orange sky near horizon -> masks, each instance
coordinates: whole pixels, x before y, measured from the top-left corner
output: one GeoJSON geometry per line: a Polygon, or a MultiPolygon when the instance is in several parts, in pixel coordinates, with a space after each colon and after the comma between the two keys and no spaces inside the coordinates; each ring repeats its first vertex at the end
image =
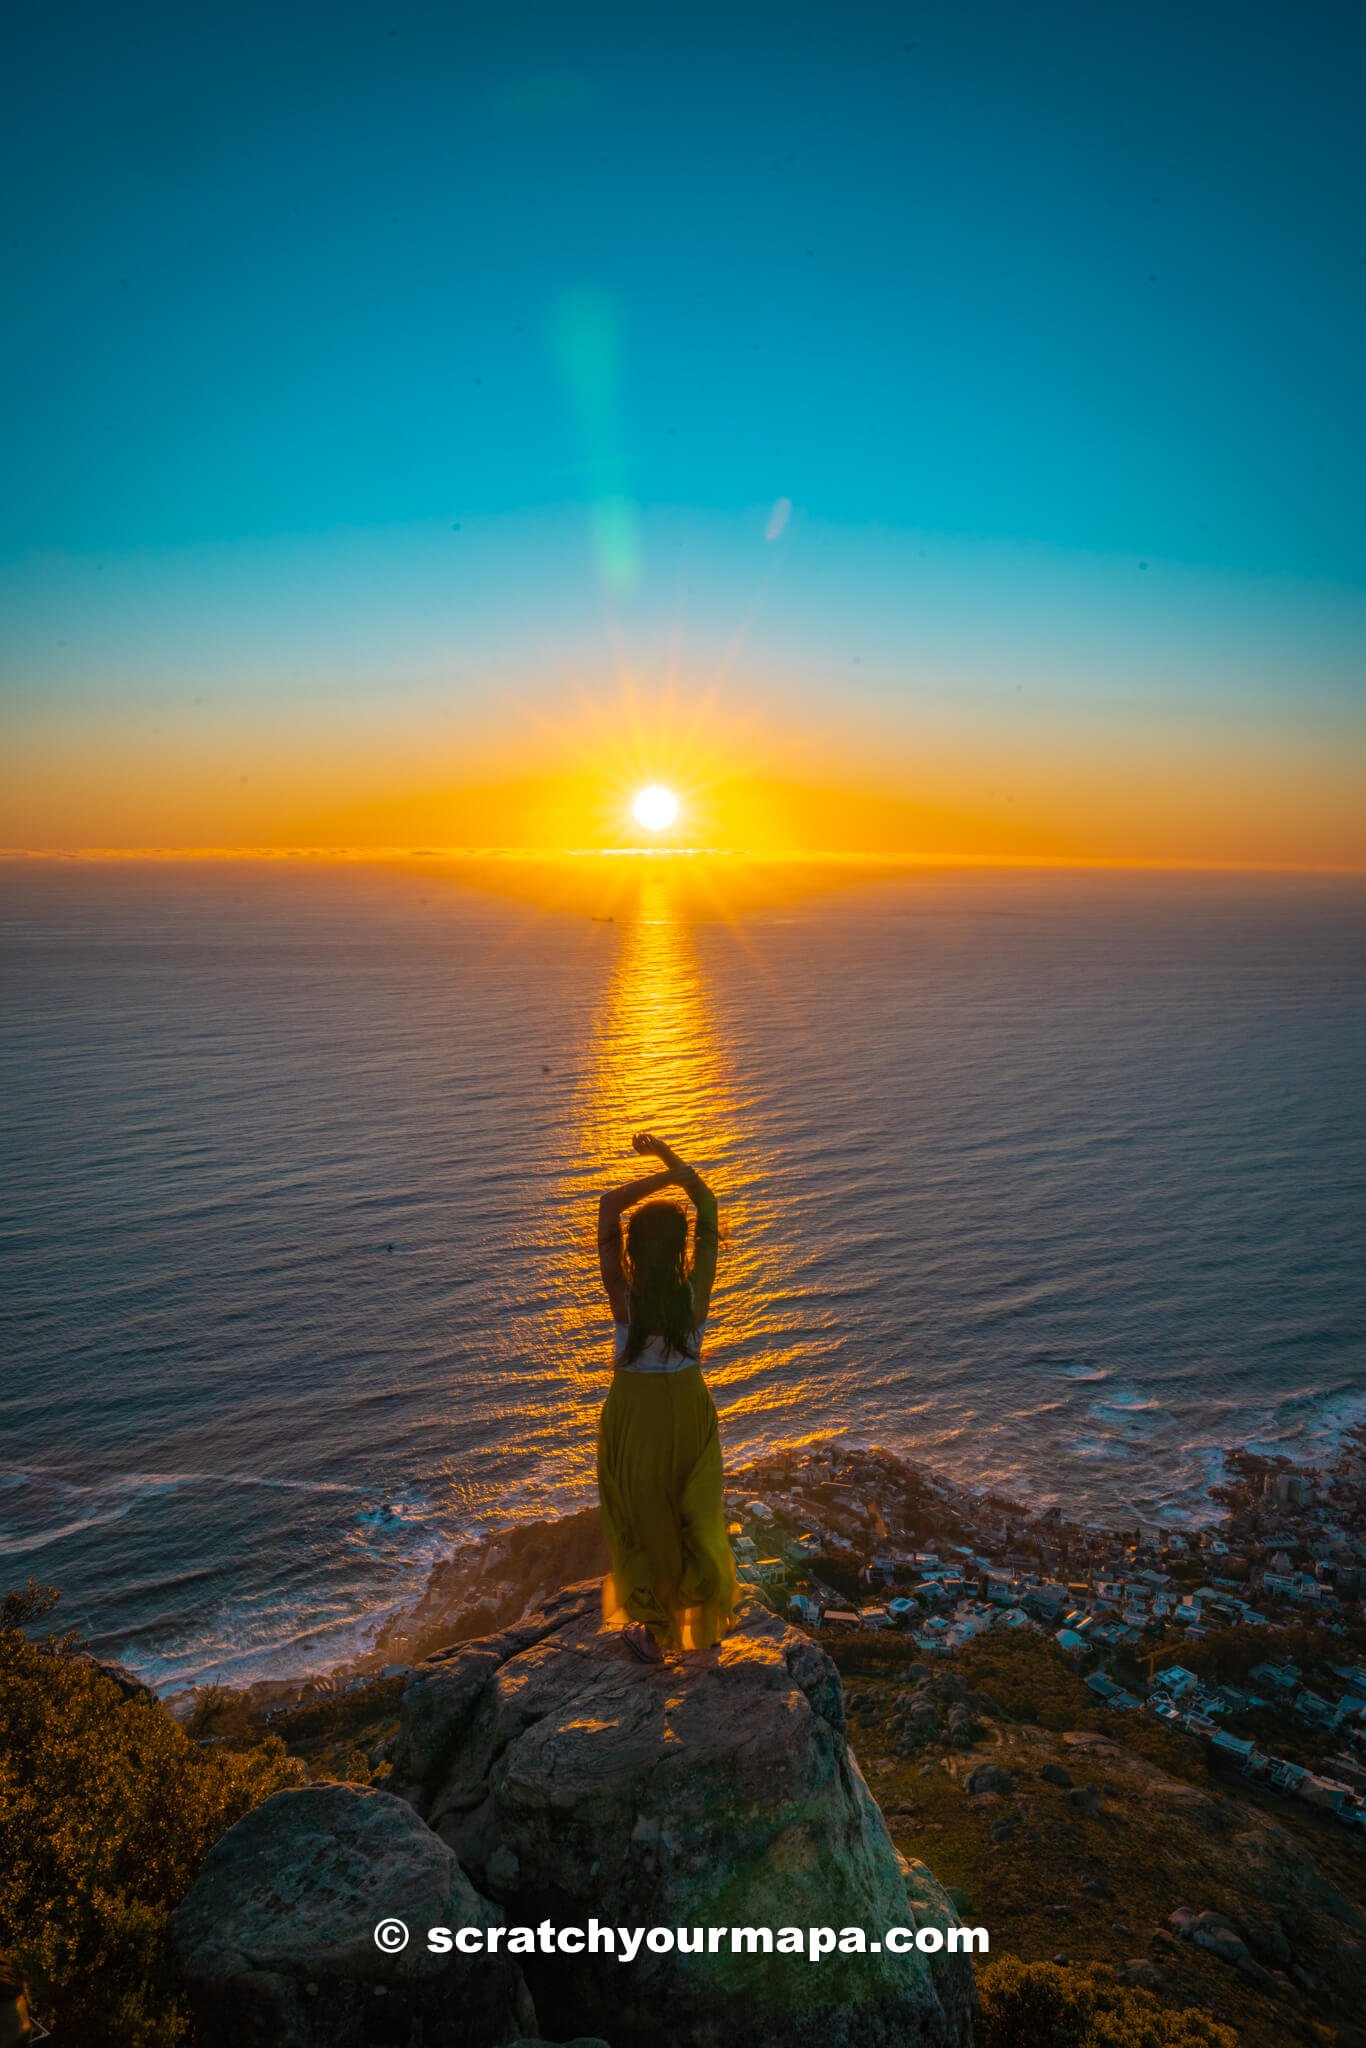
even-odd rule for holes
{"type": "Polygon", "coordinates": [[[898,859],[1366,870],[1366,814],[1353,757],[1335,757],[1316,735],[1134,721],[1079,729],[1075,717],[961,727],[946,717],[911,730],[802,730],[775,705],[721,718],[707,702],[648,704],[626,692],[613,703],[581,699],[568,714],[544,715],[528,702],[454,733],[440,718],[396,728],[374,718],[254,714],[249,726],[223,715],[195,724],[169,713],[152,732],[112,718],[15,723],[0,770],[4,849],[15,851],[516,848],[545,852],[652,844],[722,849],[765,857],[867,856],[898,859]],[[655,836],[631,818],[635,793],[655,781],[678,793],[678,824],[655,836]]]}

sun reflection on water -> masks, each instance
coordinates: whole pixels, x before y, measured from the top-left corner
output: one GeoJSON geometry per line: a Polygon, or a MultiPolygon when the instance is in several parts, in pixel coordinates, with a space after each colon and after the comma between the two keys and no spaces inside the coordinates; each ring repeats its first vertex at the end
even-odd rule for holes
{"type": "Polygon", "coordinates": [[[639,863],[615,895],[609,943],[614,949],[595,1014],[589,1019],[578,1086],[550,1138],[556,1157],[519,1237],[519,1298],[508,1301],[507,1336],[512,1354],[532,1362],[504,1412],[522,1454],[570,1495],[588,1493],[594,1478],[597,1422],[612,1370],[611,1317],[598,1274],[597,1203],[602,1190],[649,1174],[655,1165],[631,1150],[631,1133],[648,1129],[668,1139],[713,1185],[720,1204],[721,1252],[704,1353],[704,1369],[717,1404],[728,1466],[774,1443],[798,1443],[835,1420],[819,1421],[835,1343],[828,1292],[813,1277],[826,1247],[807,1245],[757,1098],[748,1095],[718,993],[743,955],[754,1000],[781,1010],[799,1002],[796,992],[773,984],[744,927],[713,888],[664,864],[639,863]]]}

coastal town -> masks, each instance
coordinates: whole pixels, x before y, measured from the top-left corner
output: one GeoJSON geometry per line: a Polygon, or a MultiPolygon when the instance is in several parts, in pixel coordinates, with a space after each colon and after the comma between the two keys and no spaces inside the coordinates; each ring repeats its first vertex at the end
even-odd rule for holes
{"type": "Polygon", "coordinates": [[[740,1577],[754,1593],[811,1633],[900,1631],[921,1659],[942,1659],[990,1632],[1027,1632],[1050,1639],[1102,1705],[1117,1715],[1148,1715],[1200,1743],[1235,1776],[1316,1808],[1366,1835],[1366,1426],[1357,1425],[1322,1469],[1236,1451],[1212,1497],[1222,1516],[1202,1527],[1102,1529],[924,1474],[886,1451],[831,1444],[782,1451],[747,1468],[726,1496],[740,1577]]]}

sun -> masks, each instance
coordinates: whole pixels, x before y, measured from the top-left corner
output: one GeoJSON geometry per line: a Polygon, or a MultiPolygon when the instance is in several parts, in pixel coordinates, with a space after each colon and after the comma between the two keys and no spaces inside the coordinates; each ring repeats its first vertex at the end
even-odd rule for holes
{"type": "Polygon", "coordinates": [[[674,793],[661,785],[653,784],[641,790],[634,799],[632,808],[634,817],[638,824],[651,831],[663,831],[674,823],[678,815],[679,805],[674,793]]]}

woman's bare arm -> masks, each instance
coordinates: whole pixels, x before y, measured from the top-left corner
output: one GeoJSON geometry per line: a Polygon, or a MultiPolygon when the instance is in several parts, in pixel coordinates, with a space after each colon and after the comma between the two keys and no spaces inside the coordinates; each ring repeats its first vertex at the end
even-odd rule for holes
{"type": "Polygon", "coordinates": [[[607,1191],[600,1197],[598,1215],[598,1244],[601,1278],[616,1321],[627,1321],[628,1291],[622,1260],[621,1218],[624,1211],[673,1183],[675,1175],[666,1171],[641,1178],[620,1188],[607,1191]]]}
{"type": "Polygon", "coordinates": [[[695,1210],[694,1250],[692,1277],[695,1324],[700,1324],[708,1314],[715,1278],[719,1248],[719,1212],[716,1196],[697,1171],[686,1163],[666,1142],[649,1134],[640,1133],[632,1140],[635,1150],[659,1157],[668,1171],[668,1179],[682,1187],[693,1203],[695,1210]]]}

